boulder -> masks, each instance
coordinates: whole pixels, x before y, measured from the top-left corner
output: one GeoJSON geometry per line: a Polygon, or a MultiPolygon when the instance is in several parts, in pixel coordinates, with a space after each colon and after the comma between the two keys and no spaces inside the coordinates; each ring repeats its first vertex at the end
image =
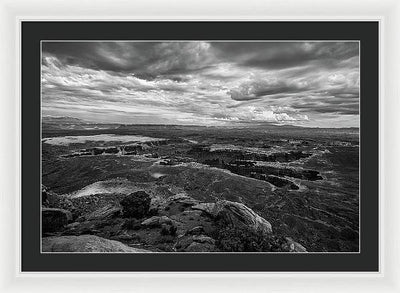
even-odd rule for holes
{"type": "Polygon", "coordinates": [[[115,206],[111,204],[108,204],[94,211],[85,217],[85,219],[90,221],[93,220],[105,220],[113,218],[119,215],[122,211],[123,210],[119,207],[115,206]]]}
{"type": "Polygon", "coordinates": [[[74,222],[69,224],[65,227],[68,229],[75,229],[81,224],[78,222],[74,222]]]}
{"type": "Polygon", "coordinates": [[[223,200],[216,203],[203,203],[193,206],[192,209],[200,210],[207,213],[212,217],[221,221],[225,225],[237,227],[241,227],[246,228],[256,233],[267,235],[272,233],[272,227],[270,223],[266,220],[257,214],[251,209],[241,203],[234,202],[223,200]]]}
{"type": "Polygon", "coordinates": [[[71,236],[49,237],[44,237],[42,240],[42,251],[45,252],[116,252],[137,253],[150,252],[146,250],[130,247],[120,242],[114,240],[110,240],[100,237],[93,235],[81,235],[79,236],[71,236]]]}
{"type": "Polygon", "coordinates": [[[172,236],[176,236],[177,228],[175,225],[171,224],[162,224],[160,234],[165,236],[168,235],[172,236]]]}
{"type": "Polygon", "coordinates": [[[286,243],[285,243],[281,246],[284,251],[293,252],[307,252],[306,248],[304,247],[300,244],[294,241],[289,237],[285,237],[286,243]]]}
{"type": "Polygon", "coordinates": [[[174,222],[177,228],[177,235],[192,234],[201,234],[203,233],[208,234],[212,234],[215,229],[215,222],[206,214],[199,210],[185,210],[185,211],[175,214],[169,216],[174,222]],[[195,230],[193,233],[187,233],[193,228],[197,226],[201,226],[202,231],[200,232],[195,230]]]}
{"type": "Polygon", "coordinates": [[[151,199],[149,195],[145,192],[143,191],[139,191],[132,193],[124,198],[120,203],[121,204],[124,217],[133,218],[138,218],[136,219],[142,218],[148,214],[150,207],[151,199]]]}
{"type": "Polygon", "coordinates": [[[175,245],[175,249],[180,252],[209,252],[216,251],[215,240],[212,238],[205,235],[195,235],[193,236],[188,235],[180,237],[175,245]]]}
{"type": "Polygon", "coordinates": [[[195,235],[192,237],[193,241],[201,243],[204,243],[215,244],[215,240],[213,238],[203,235],[195,235]]]}
{"type": "Polygon", "coordinates": [[[62,195],[58,195],[58,194],[51,191],[46,187],[42,184],[42,204],[44,207],[51,208],[59,208],[71,211],[72,213],[75,209],[75,207],[71,201],[66,197],[62,195]]]}
{"type": "Polygon", "coordinates": [[[216,251],[215,245],[207,243],[192,242],[184,251],[187,252],[212,252],[216,251]]]}
{"type": "Polygon", "coordinates": [[[169,197],[168,200],[170,202],[177,202],[186,205],[191,206],[199,203],[200,202],[187,195],[183,193],[178,193],[180,194],[176,194],[169,197]]]}
{"type": "Polygon", "coordinates": [[[204,233],[204,227],[202,226],[196,226],[186,232],[187,235],[202,235],[200,234],[204,233]]]}
{"type": "Polygon", "coordinates": [[[141,226],[147,228],[161,228],[160,234],[165,236],[166,235],[176,236],[177,228],[176,224],[178,224],[173,220],[166,216],[154,216],[150,218],[145,220],[141,223],[141,226]]]}
{"type": "Polygon", "coordinates": [[[68,211],[63,209],[53,208],[42,208],[42,231],[43,233],[52,232],[63,230],[66,225],[71,221],[72,221],[72,216],[71,212],[68,211]]]}
{"type": "Polygon", "coordinates": [[[145,220],[141,223],[142,226],[151,227],[159,227],[163,224],[172,225],[174,224],[174,221],[169,218],[170,217],[164,216],[154,216],[145,220]]]}
{"type": "Polygon", "coordinates": [[[217,204],[213,203],[200,203],[191,207],[193,208],[191,209],[198,210],[202,211],[212,216],[216,216],[215,212],[214,214],[215,205],[217,204]]]}

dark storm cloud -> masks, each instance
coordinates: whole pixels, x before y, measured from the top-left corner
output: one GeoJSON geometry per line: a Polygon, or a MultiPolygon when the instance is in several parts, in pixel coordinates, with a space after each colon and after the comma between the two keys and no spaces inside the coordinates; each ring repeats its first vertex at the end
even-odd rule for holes
{"type": "Polygon", "coordinates": [[[292,106],[301,112],[312,113],[319,113],[323,114],[330,113],[335,113],[343,115],[359,115],[359,103],[357,100],[353,100],[341,97],[324,97],[323,99],[319,98],[306,98],[296,102],[292,103],[292,106]]]}
{"type": "Polygon", "coordinates": [[[339,42],[269,42],[267,46],[262,42],[244,42],[238,44],[234,42],[219,42],[211,44],[215,48],[218,56],[223,59],[236,62],[244,66],[277,69],[300,66],[311,63],[315,63],[321,66],[333,66],[343,60],[347,60],[352,57],[358,56],[359,52],[358,43],[354,42],[346,42],[348,43],[339,42]]]}
{"type": "Polygon", "coordinates": [[[208,66],[210,60],[207,51],[210,44],[202,42],[192,43],[184,42],[180,43],[174,42],[88,42],[69,42],[65,43],[53,42],[45,42],[42,47],[44,53],[51,54],[57,57],[62,63],[70,65],[76,65],[87,68],[110,71],[136,73],[139,78],[152,80],[159,74],[177,74],[200,69],[208,66]]]}
{"type": "Polygon", "coordinates": [[[273,96],[279,98],[279,94],[286,94],[297,93],[302,92],[308,90],[307,86],[303,86],[296,84],[291,84],[283,81],[275,82],[271,82],[264,80],[259,80],[249,83],[240,85],[237,89],[234,89],[230,91],[231,98],[236,101],[244,101],[260,99],[260,98],[268,96],[273,96]]]}
{"type": "Polygon", "coordinates": [[[44,42],[42,58],[42,105],[45,112],[51,115],[77,115],[81,118],[89,117],[99,121],[119,121],[125,123],[221,124],[262,122],[295,123],[313,126],[335,125],[340,126],[358,126],[359,86],[359,68],[358,43],[352,42],[44,42]],[[113,112],[116,120],[109,117],[113,112]]]}

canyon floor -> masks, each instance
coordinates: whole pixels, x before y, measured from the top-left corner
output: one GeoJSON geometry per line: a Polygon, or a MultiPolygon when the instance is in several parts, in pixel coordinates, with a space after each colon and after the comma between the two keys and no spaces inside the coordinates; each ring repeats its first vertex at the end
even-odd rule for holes
{"type": "Polygon", "coordinates": [[[255,127],[217,127],[154,125],[106,125],[72,124],[62,125],[51,123],[42,125],[42,217],[43,251],[166,252],[357,252],[359,248],[359,138],[358,129],[325,129],[267,125],[255,127]]]}

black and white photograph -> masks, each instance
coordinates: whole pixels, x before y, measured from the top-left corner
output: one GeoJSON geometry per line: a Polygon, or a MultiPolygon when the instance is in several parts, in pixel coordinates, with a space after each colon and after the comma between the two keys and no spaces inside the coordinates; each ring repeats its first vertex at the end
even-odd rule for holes
{"type": "Polygon", "coordinates": [[[222,40],[174,41],[162,40],[42,40],[41,45],[41,176],[41,253],[337,253],[360,253],[360,42],[356,40],[271,40],[265,41],[222,40]]]}

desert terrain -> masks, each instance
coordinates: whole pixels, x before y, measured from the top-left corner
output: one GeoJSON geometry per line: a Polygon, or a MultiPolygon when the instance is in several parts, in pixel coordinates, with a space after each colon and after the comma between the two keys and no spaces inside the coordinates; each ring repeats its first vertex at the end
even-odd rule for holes
{"type": "Polygon", "coordinates": [[[97,124],[65,117],[56,119],[44,119],[42,126],[42,252],[257,252],[357,252],[359,248],[359,128],[310,128],[267,124],[246,126],[214,127],[183,125],[143,125],[97,124]]]}

